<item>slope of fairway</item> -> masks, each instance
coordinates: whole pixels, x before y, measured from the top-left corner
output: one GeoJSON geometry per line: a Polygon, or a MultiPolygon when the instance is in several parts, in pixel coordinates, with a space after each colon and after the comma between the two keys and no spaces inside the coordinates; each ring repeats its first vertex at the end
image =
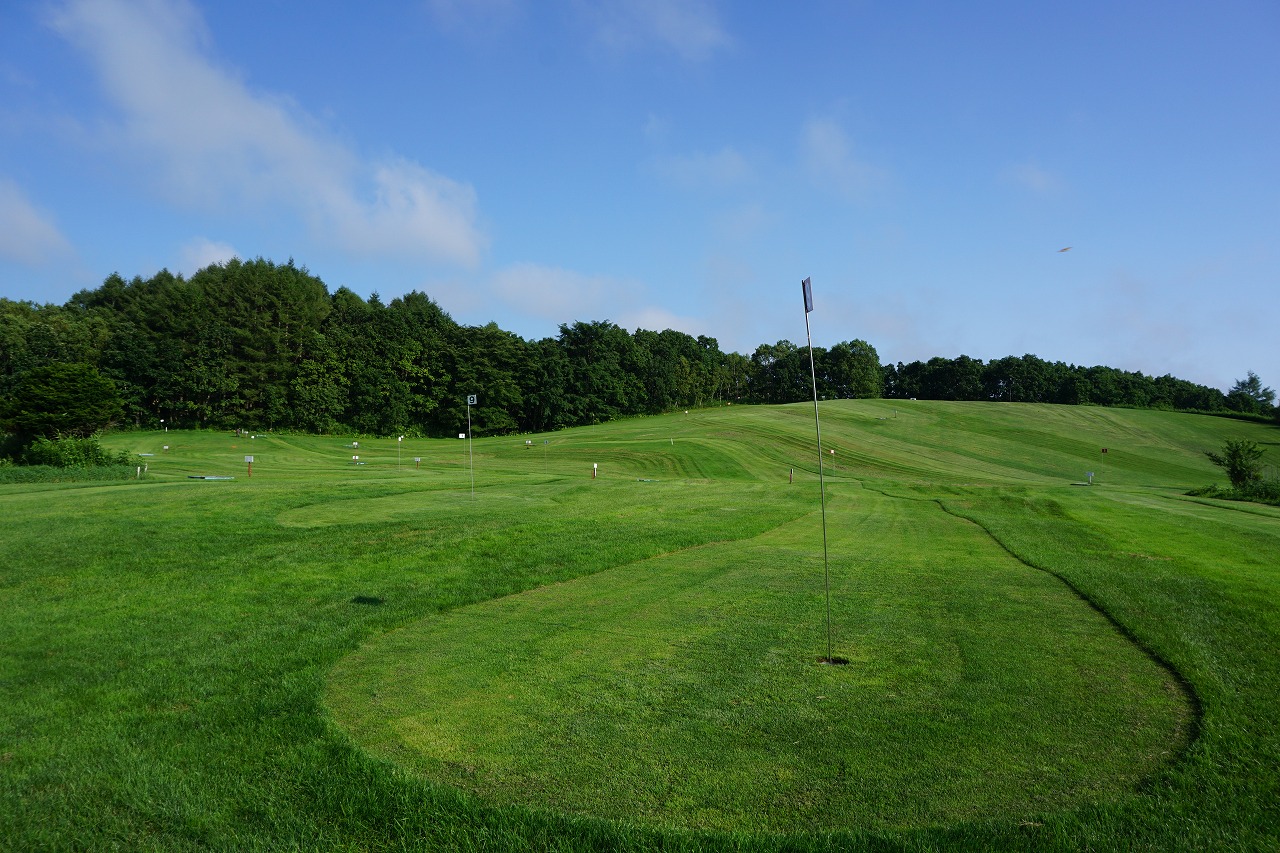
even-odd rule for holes
{"type": "MultiPolygon", "coordinates": [[[[336,482],[360,483],[392,476],[412,479],[416,487],[458,489],[510,483],[512,478],[590,478],[594,465],[600,478],[625,478],[780,481],[817,472],[812,405],[732,407],[624,421],[556,433],[478,439],[474,441],[382,438],[350,438],[221,433],[125,433],[113,438],[110,445],[136,453],[153,480],[208,475],[249,478],[246,455],[254,455],[253,478],[269,480],[331,478],[336,482]]],[[[1099,485],[1188,488],[1221,478],[1202,451],[1221,447],[1226,438],[1247,437],[1275,444],[1270,428],[1218,418],[1153,411],[1071,406],[873,400],[826,402],[821,408],[827,474],[835,478],[909,480],[936,483],[1057,484],[1082,481],[1090,471],[1099,485]]]]}
{"type": "Polygon", "coordinates": [[[476,850],[515,851],[1146,850],[1280,850],[1280,509],[1185,496],[1188,489],[1225,479],[1203,454],[1241,437],[1277,452],[1277,428],[1204,416],[1075,407],[881,400],[823,402],[834,651],[848,665],[816,666],[827,647],[813,406],[722,407],[538,435],[444,440],[192,432],[131,432],[106,436],[104,445],[135,454],[141,479],[118,484],[0,484],[0,850],[476,850]]]}
{"type": "MultiPolygon", "coordinates": [[[[746,541],[693,549],[431,618],[374,641],[337,667],[326,695],[338,722],[369,748],[429,776],[500,801],[625,820],[727,830],[781,832],[929,825],[999,814],[1018,819],[1122,792],[1173,760],[1187,740],[1191,708],[1175,679],[1058,580],[1017,562],[976,526],[943,512],[936,503],[841,490],[830,508],[836,655],[849,659],[847,666],[820,666],[814,660],[826,652],[817,519],[813,514],[746,541]]],[[[682,485],[663,489],[673,503],[682,485]]]]}

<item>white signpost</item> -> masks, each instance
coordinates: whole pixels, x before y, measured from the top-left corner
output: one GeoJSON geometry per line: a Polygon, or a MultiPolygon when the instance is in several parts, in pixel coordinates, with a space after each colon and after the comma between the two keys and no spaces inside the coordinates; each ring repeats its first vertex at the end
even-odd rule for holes
{"type": "Polygon", "coordinates": [[[248,476],[251,477],[252,475],[252,464],[255,458],[251,455],[246,455],[244,458],[247,465],[248,472],[248,476]]]}
{"type": "Polygon", "coordinates": [[[468,453],[470,462],[471,478],[471,488],[472,500],[475,496],[474,463],[471,435],[471,407],[477,404],[477,395],[472,394],[467,397],[467,431],[468,453]]]}

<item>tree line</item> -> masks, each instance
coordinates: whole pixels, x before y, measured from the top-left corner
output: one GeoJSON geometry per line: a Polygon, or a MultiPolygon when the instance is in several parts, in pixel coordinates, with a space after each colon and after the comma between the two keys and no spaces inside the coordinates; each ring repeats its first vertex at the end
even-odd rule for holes
{"type": "MultiPolygon", "coordinates": [[[[90,433],[104,417],[134,427],[231,428],[453,436],[466,424],[468,395],[478,396],[470,418],[476,434],[538,432],[638,415],[727,403],[786,403],[811,398],[808,350],[788,341],[760,345],[750,356],[722,351],[714,338],[673,331],[625,330],[606,320],[562,323],[556,336],[528,341],[495,325],[461,326],[424,293],[413,292],[385,303],[375,294],[365,300],[344,286],[332,291],[305,267],[259,259],[210,265],[187,279],[164,270],[147,279],[110,275],[99,288],[78,292],[63,306],[0,299],[0,428],[26,439],[90,433]],[[92,403],[93,417],[79,424],[40,418],[39,407],[68,409],[70,399],[92,403]]],[[[1103,367],[1081,368],[1027,356],[984,362],[966,357],[882,366],[871,344],[857,338],[814,351],[818,392],[824,399],[886,397],[1150,406],[1209,411],[1271,411],[1261,385],[1231,395],[1169,376],[1153,378],[1103,367]]]]}
{"type": "MultiPolygon", "coordinates": [[[[722,351],[714,338],[670,330],[629,332],[608,321],[581,321],[560,325],[558,336],[528,341],[495,325],[461,326],[424,293],[413,292],[385,303],[375,294],[366,300],[343,286],[330,293],[323,281],[301,266],[259,259],[211,265],[187,279],[164,270],[147,279],[110,275],[99,288],[78,292],[63,306],[0,300],[0,427],[29,434],[41,431],[27,410],[57,385],[57,400],[93,399],[95,416],[112,410],[120,424],[140,427],[237,428],[454,436],[467,422],[467,396],[478,396],[470,420],[478,435],[543,431],[732,401],[789,401],[797,389],[788,360],[756,359],[722,351]]],[[[879,396],[879,361],[873,347],[854,341],[815,351],[820,392],[830,396],[879,396]]],[[[46,423],[45,433],[76,434],[72,424],[46,423]]],[[[776,347],[792,352],[796,347],[783,341],[776,347]]]]}

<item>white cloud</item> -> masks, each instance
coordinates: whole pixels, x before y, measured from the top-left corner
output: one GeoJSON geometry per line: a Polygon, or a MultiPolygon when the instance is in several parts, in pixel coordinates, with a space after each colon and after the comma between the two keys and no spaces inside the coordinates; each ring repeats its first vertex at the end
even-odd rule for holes
{"type": "Polygon", "coordinates": [[[227,243],[215,242],[200,236],[184,245],[179,253],[178,272],[187,277],[213,264],[223,264],[239,256],[238,252],[227,243]]]}
{"type": "Polygon", "coordinates": [[[608,306],[617,306],[636,285],[602,276],[591,276],[557,267],[550,267],[532,263],[520,263],[496,272],[491,283],[491,288],[499,299],[520,312],[557,323],[568,322],[579,319],[604,319],[599,315],[608,306]]]}
{"type": "Polygon", "coordinates": [[[633,332],[638,329],[654,331],[674,330],[694,336],[709,334],[709,325],[701,320],[680,316],[655,305],[621,313],[614,321],[618,326],[633,332]]]}
{"type": "Polygon", "coordinates": [[[579,321],[608,320],[628,330],[642,328],[659,331],[669,328],[695,335],[706,333],[706,324],[699,320],[676,315],[663,308],[648,304],[646,287],[639,282],[603,276],[593,276],[562,268],[522,262],[505,268],[494,275],[488,287],[494,297],[515,311],[557,324],[579,321]]]}
{"type": "Polygon", "coordinates": [[[366,253],[397,252],[417,241],[426,240],[440,255],[473,266],[478,262],[482,242],[475,231],[476,201],[474,190],[468,185],[456,182],[408,160],[396,160],[382,163],[375,168],[373,178],[375,193],[373,202],[361,202],[345,196],[336,197],[328,211],[340,241],[349,248],[366,253]]]}
{"type": "Polygon", "coordinates": [[[53,222],[50,216],[36,207],[19,187],[9,179],[0,177],[0,257],[29,266],[39,266],[71,251],[69,242],[53,222]]]}
{"type": "Polygon", "coordinates": [[[427,8],[441,28],[453,32],[479,33],[505,28],[520,18],[523,10],[521,0],[427,0],[427,8]]]}
{"type": "Polygon", "coordinates": [[[1042,168],[1034,162],[1030,161],[1009,166],[1003,173],[1004,179],[1033,192],[1039,194],[1047,194],[1055,192],[1061,189],[1064,184],[1058,176],[1042,168]]]}
{"type": "Polygon", "coordinates": [[[645,139],[651,144],[660,144],[665,142],[670,133],[671,123],[669,119],[649,112],[642,129],[645,139]]]}
{"type": "Polygon", "coordinates": [[[708,59],[717,51],[730,45],[732,40],[723,27],[713,5],[705,0],[604,0],[587,8],[593,22],[597,40],[608,48],[620,52],[627,52],[656,44],[672,51],[687,61],[700,61],[708,59]]]}
{"type": "Polygon", "coordinates": [[[207,56],[208,37],[197,11],[185,0],[72,0],[53,17],[54,28],[85,52],[120,114],[118,127],[108,129],[120,151],[138,153],[154,171],[161,190],[176,202],[207,209],[229,207],[238,213],[279,206],[306,220],[319,237],[355,251],[417,256],[474,267],[487,241],[477,225],[474,192],[467,186],[406,160],[366,161],[335,139],[287,98],[255,90],[207,56]]]}
{"type": "Polygon", "coordinates": [[[803,128],[801,143],[802,158],[811,178],[818,187],[832,190],[850,200],[860,200],[885,181],[884,171],[857,158],[847,135],[837,122],[831,119],[819,118],[808,121],[803,128]]]}
{"type": "Polygon", "coordinates": [[[752,178],[753,170],[747,158],[731,147],[726,147],[713,154],[698,153],[664,157],[655,162],[659,173],[677,185],[686,188],[724,188],[744,183],[752,178]]]}
{"type": "Polygon", "coordinates": [[[776,217],[758,202],[752,202],[722,213],[714,219],[714,229],[717,236],[722,239],[737,243],[754,239],[776,222],[776,217]]]}

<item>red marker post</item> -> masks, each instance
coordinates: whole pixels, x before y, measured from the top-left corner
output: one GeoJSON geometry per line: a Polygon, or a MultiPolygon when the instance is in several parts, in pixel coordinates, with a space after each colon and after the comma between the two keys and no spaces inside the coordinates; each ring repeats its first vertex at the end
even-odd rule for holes
{"type": "Polygon", "coordinates": [[[251,455],[246,455],[245,460],[248,470],[248,476],[251,477],[252,475],[252,464],[255,458],[251,455]]]}

